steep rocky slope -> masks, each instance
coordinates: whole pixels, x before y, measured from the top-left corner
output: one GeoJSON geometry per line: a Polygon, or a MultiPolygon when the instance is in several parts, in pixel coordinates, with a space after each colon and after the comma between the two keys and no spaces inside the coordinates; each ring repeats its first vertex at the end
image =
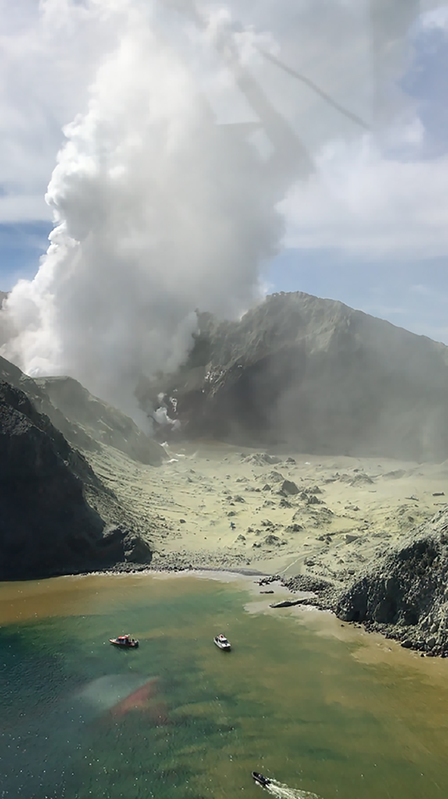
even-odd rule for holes
{"type": "Polygon", "coordinates": [[[102,400],[92,395],[75,379],[68,377],[45,377],[34,380],[38,387],[43,389],[54,407],[79,430],[79,428],[90,436],[94,441],[106,444],[120,450],[132,458],[143,463],[156,466],[161,464],[167,457],[163,448],[155,441],[148,436],[135,424],[131,418],[102,400]]]}
{"type": "Polygon", "coordinates": [[[102,567],[129,559],[133,561],[135,553],[149,561],[151,557],[150,547],[122,526],[113,523],[122,521],[118,503],[112,492],[104,487],[81,454],[71,448],[61,433],[55,428],[47,417],[39,414],[25,393],[4,381],[0,382],[0,579],[36,577],[102,567]]]}
{"type": "Polygon", "coordinates": [[[207,436],[252,445],[285,444],[303,452],[375,455],[416,460],[443,460],[448,457],[448,347],[413,334],[334,301],[321,299],[301,293],[272,295],[237,322],[218,323],[208,314],[199,315],[200,330],[188,363],[176,374],[161,378],[142,388],[140,398],[143,406],[156,403],[160,391],[165,393],[165,403],[169,416],[180,419],[185,433],[191,436],[207,436]]]}
{"type": "Polygon", "coordinates": [[[130,457],[143,463],[158,466],[166,457],[165,451],[159,444],[143,433],[131,419],[120,411],[90,394],[78,381],[68,377],[50,377],[34,379],[23,374],[20,369],[0,356],[0,378],[6,381],[25,392],[39,412],[47,415],[53,424],[66,438],[75,447],[90,451],[98,449],[98,444],[105,443],[122,451],[130,457]]]}
{"type": "Polygon", "coordinates": [[[362,622],[370,628],[402,641],[402,645],[437,654],[448,654],[448,509],[444,508],[438,512],[430,522],[422,525],[404,539],[397,548],[387,552],[363,575],[357,578],[351,586],[340,594],[334,604],[335,611],[342,620],[362,622]]]}
{"type": "Polygon", "coordinates": [[[131,419],[112,407],[92,396],[76,381],[65,378],[48,379],[36,381],[28,377],[12,364],[0,357],[0,579],[34,577],[103,567],[125,562],[148,563],[153,555],[146,536],[152,529],[151,519],[147,518],[144,526],[137,525],[118,501],[113,491],[99,479],[80,450],[92,454],[100,451],[102,444],[111,445],[144,464],[160,464],[166,456],[162,447],[141,432],[131,419]],[[46,390],[47,384],[51,391],[52,399],[46,390]],[[57,406],[59,401],[67,416],[57,406]]]}

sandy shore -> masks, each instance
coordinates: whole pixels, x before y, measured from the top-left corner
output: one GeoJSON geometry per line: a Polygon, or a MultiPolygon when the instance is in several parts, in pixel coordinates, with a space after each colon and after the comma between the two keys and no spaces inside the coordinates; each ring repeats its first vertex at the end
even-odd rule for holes
{"type": "Polygon", "coordinates": [[[155,468],[136,463],[114,448],[103,447],[101,453],[88,456],[96,472],[116,494],[125,511],[134,521],[136,529],[149,537],[155,550],[153,566],[160,568],[190,565],[195,568],[245,568],[289,576],[303,573],[342,582],[350,578],[407,532],[433,515],[446,501],[448,494],[448,464],[422,464],[365,458],[313,456],[291,452],[269,453],[201,442],[168,449],[169,459],[162,467],[155,468]]]}

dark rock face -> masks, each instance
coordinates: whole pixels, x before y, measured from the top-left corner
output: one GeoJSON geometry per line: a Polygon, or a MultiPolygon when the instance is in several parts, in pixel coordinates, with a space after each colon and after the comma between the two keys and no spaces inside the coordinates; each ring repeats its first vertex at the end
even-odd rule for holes
{"type": "Polygon", "coordinates": [[[421,526],[404,541],[399,548],[386,554],[373,565],[369,571],[339,595],[333,606],[340,619],[347,621],[361,622],[402,641],[403,645],[442,654],[448,651],[448,508],[438,513],[430,523],[421,526]]]}
{"type": "Polygon", "coordinates": [[[74,447],[90,451],[98,450],[101,443],[113,446],[137,461],[156,466],[160,465],[167,457],[163,448],[156,442],[140,430],[130,417],[90,394],[78,381],[68,377],[48,377],[33,379],[22,373],[20,369],[0,356],[0,378],[25,392],[37,410],[48,417],[52,423],[74,447]]]}
{"type": "MultiPolygon", "coordinates": [[[[114,495],[105,489],[81,454],[72,449],[62,434],[55,428],[47,417],[39,413],[24,392],[4,381],[0,381],[0,579],[39,577],[107,566],[126,559],[126,553],[140,552],[139,545],[126,530],[119,530],[109,539],[103,535],[105,520],[86,499],[87,493],[114,513],[116,502],[114,495]]],[[[145,552],[146,561],[151,557],[145,552]]]]}
{"type": "Polygon", "coordinates": [[[445,460],[448,456],[448,348],[333,301],[320,299],[302,293],[271,295],[265,302],[245,315],[240,322],[219,324],[208,314],[199,315],[200,331],[188,363],[176,373],[142,389],[141,402],[155,402],[160,391],[176,398],[175,407],[169,409],[171,415],[177,415],[187,436],[208,436],[257,446],[286,443],[304,452],[393,457],[416,460],[445,460]]]}
{"type": "Polygon", "coordinates": [[[288,480],[284,480],[281,487],[281,491],[289,495],[294,495],[299,493],[299,489],[296,484],[295,482],[288,480]]]}

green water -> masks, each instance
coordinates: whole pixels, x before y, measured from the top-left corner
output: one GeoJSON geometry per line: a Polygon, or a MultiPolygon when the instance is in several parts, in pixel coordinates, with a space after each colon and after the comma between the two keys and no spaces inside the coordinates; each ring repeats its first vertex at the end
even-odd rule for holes
{"type": "Polygon", "coordinates": [[[431,798],[448,796],[448,668],[440,660],[432,674],[399,660],[379,658],[370,663],[356,657],[369,644],[360,640],[345,641],[319,634],[290,615],[249,614],[244,606],[252,600],[243,585],[184,577],[175,578],[91,576],[23,584],[0,584],[0,776],[0,799],[40,799],[104,797],[111,799],[240,797],[260,799],[262,790],[249,779],[253,768],[279,781],[270,792],[291,799],[309,791],[325,799],[431,798]],[[107,638],[127,631],[141,640],[138,651],[123,651],[110,646],[107,638]],[[224,632],[234,645],[231,654],[220,652],[211,642],[217,632],[224,632]]]}

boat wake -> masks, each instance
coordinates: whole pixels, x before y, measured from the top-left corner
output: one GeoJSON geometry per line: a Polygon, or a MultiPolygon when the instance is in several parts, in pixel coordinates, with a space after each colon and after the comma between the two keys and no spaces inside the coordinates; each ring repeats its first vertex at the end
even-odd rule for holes
{"type": "Polygon", "coordinates": [[[268,792],[279,799],[320,799],[316,794],[290,787],[273,779],[269,779],[269,783],[265,787],[268,792]]]}

